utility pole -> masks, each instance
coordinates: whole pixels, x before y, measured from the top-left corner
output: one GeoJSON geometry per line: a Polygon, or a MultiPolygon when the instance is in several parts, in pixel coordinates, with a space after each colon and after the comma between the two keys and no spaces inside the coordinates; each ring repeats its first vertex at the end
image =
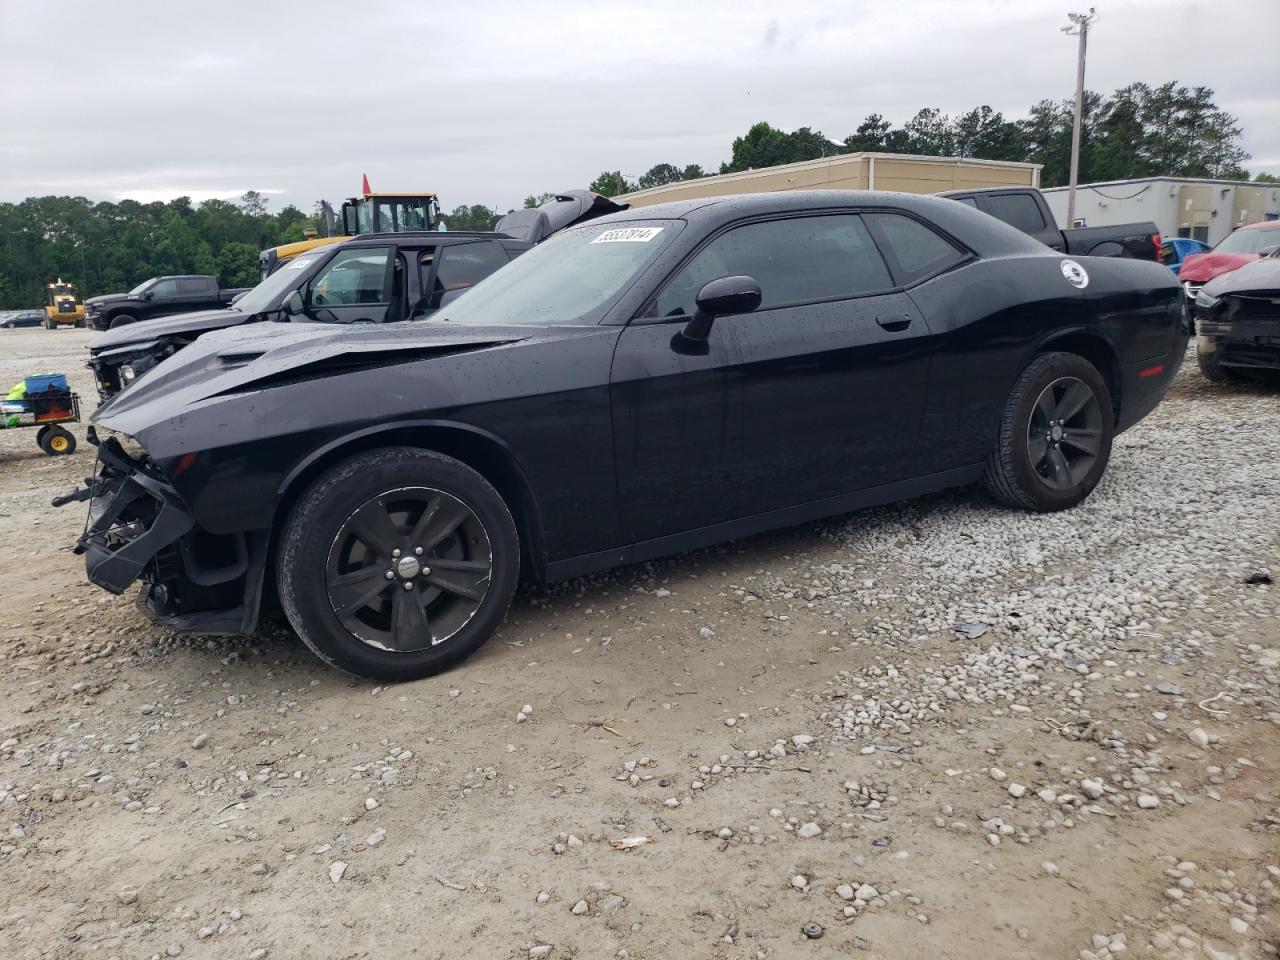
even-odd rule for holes
{"type": "Polygon", "coordinates": [[[1075,204],[1078,175],[1083,101],[1087,38],[1089,27],[1096,17],[1095,8],[1091,7],[1088,14],[1071,13],[1067,14],[1071,24],[1061,29],[1066,35],[1079,37],[1076,87],[1070,165],[1067,211],[1067,228],[1074,226],[1075,204]]]}

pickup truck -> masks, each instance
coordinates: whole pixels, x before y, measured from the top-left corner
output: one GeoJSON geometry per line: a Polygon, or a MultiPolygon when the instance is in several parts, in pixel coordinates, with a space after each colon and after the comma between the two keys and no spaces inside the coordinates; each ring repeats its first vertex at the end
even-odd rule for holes
{"type": "Polygon", "coordinates": [[[433,232],[429,233],[370,234],[299,253],[228,308],[148,320],[122,328],[118,326],[90,341],[88,367],[94,372],[99,396],[104,401],[127,387],[158,364],[203,335],[252,322],[384,323],[425,319],[533,245],[498,233],[433,232]]]}
{"type": "Polygon", "coordinates": [[[938,194],[974,207],[1028,234],[1056,251],[1077,256],[1108,256],[1160,261],[1161,239],[1158,229],[1153,222],[1138,222],[1109,226],[1060,229],[1040,190],[1028,187],[1003,187],[989,189],[949,191],[938,194]]]}
{"type": "Polygon", "coordinates": [[[246,292],[249,288],[221,289],[215,277],[204,275],[158,276],[148,280],[126,293],[101,295],[85,300],[86,317],[90,326],[98,330],[105,330],[140,321],[170,315],[224,308],[230,305],[234,298],[246,292]]]}

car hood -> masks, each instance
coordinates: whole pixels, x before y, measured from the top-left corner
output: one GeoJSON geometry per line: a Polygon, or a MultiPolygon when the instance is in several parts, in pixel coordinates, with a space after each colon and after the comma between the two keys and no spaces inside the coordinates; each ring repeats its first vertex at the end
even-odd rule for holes
{"type": "Polygon", "coordinates": [[[1230,294],[1251,294],[1275,297],[1280,297],[1280,257],[1271,256],[1253,261],[1231,272],[1218,276],[1203,287],[1208,294],[1219,297],[1230,294]]]}
{"type": "Polygon", "coordinates": [[[87,306],[92,305],[96,306],[116,302],[124,302],[133,299],[126,293],[111,293],[87,298],[82,302],[87,306]]]}
{"type": "Polygon", "coordinates": [[[89,348],[91,355],[137,343],[147,342],[169,335],[194,333],[199,334],[244,323],[251,316],[238,310],[225,309],[176,315],[128,324],[106,332],[90,341],[89,348]]]}
{"type": "Polygon", "coordinates": [[[116,395],[100,406],[90,419],[103,426],[138,438],[148,427],[183,416],[184,411],[226,395],[245,394],[301,379],[317,379],[374,367],[467,352],[527,339],[543,329],[525,326],[490,327],[413,321],[392,324],[354,325],[256,323],[212,332],[168,358],[127,390],[116,395]]]}
{"type": "Polygon", "coordinates": [[[1258,254],[1238,253],[1209,253],[1191,255],[1184,260],[1179,275],[1180,280],[1198,283],[1202,283],[1220,275],[1237,269],[1258,259],[1258,254]]]}

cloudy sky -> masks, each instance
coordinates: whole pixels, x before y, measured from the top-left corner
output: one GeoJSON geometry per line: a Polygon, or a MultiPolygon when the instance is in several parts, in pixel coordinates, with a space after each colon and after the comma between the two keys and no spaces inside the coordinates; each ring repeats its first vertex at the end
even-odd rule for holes
{"type": "MultiPolygon", "coordinates": [[[[732,139],[760,119],[788,129],[808,125],[841,140],[871,111],[901,123],[924,105],[955,114],[984,102],[1015,118],[1040,98],[1067,98],[1073,93],[1075,42],[1059,33],[1074,0],[786,0],[592,2],[501,0],[410,2],[143,2],[139,0],[0,0],[0,201],[52,193],[104,198],[236,197],[250,188],[269,193],[273,207],[355,194],[365,171],[375,190],[436,190],[445,207],[477,202],[506,209],[530,193],[584,186],[604,168],[635,177],[659,161],[714,168],[728,156],[732,139]]],[[[1280,35],[1280,0],[1098,0],[1100,19],[1090,38],[1088,85],[1104,93],[1135,80],[1208,85],[1245,128],[1250,170],[1280,173],[1280,93],[1274,40],[1280,35]]]]}

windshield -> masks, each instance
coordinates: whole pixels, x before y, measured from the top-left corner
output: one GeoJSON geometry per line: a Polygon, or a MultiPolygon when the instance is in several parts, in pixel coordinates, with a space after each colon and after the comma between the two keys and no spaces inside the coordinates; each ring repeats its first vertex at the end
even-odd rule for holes
{"type": "Polygon", "coordinates": [[[258,313],[270,308],[279,296],[295,284],[320,257],[319,255],[307,256],[303,255],[283,264],[277,271],[253,288],[236,302],[233,308],[246,314],[258,313]]]}
{"type": "Polygon", "coordinates": [[[676,221],[630,221],[623,224],[594,223],[566,231],[533,248],[471,288],[456,304],[450,305],[441,320],[459,323],[504,325],[511,324],[548,325],[588,324],[598,322],[612,302],[670,241],[681,225],[676,221]]]}
{"type": "Polygon", "coordinates": [[[393,232],[426,231],[434,229],[429,214],[429,201],[425,199],[398,201],[376,200],[375,207],[377,221],[374,227],[374,232],[393,232]]]}
{"type": "Polygon", "coordinates": [[[151,287],[158,281],[155,277],[140,284],[128,292],[128,296],[135,296],[140,294],[151,287]]]}
{"type": "Polygon", "coordinates": [[[1217,246],[1213,248],[1213,252],[1224,253],[1231,253],[1254,254],[1260,253],[1266,248],[1275,246],[1280,243],[1280,228],[1268,229],[1241,229],[1234,232],[1219,242],[1217,246]]]}

